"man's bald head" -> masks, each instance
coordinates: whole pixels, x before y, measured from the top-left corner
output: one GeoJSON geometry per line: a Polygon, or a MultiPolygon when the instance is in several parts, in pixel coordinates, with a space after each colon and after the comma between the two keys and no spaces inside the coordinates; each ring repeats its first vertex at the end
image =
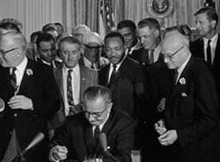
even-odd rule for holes
{"type": "Polygon", "coordinates": [[[15,32],[10,32],[0,35],[0,57],[1,63],[3,67],[15,67],[19,65],[23,60],[25,56],[26,52],[27,44],[26,40],[23,34],[15,32]]]}
{"type": "Polygon", "coordinates": [[[168,67],[168,68],[173,69],[177,69],[181,67],[184,62],[188,59],[189,55],[191,55],[189,48],[189,40],[183,35],[180,32],[176,31],[167,32],[162,43],[162,52],[164,56],[164,60],[168,67]]]}

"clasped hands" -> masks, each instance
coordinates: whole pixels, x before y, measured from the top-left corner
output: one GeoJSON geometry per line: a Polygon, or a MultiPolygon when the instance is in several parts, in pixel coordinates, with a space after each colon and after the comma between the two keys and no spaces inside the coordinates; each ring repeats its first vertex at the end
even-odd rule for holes
{"type": "Polygon", "coordinates": [[[49,157],[50,161],[56,161],[65,160],[67,157],[68,149],[64,146],[56,145],[58,146],[53,147],[50,151],[49,157]]]}
{"type": "Polygon", "coordinates": [[[176,130],[167,130],[165,126],[164,122],[162,119],[160,120],[154,124],[154,127],[156,131],[160,136],[158,138],[160,144],[164,146],[172,145],[177,139],[178,138],[176,130]]]}
{"type": "Polygon", "coordinates": [[[33,110],[33,103],[31,99],[25,96],[21,95],[16,95],[12,97],[11,97],[8,103],[8,104],[11,109],[18,109],[29,110],[33,110]]]}

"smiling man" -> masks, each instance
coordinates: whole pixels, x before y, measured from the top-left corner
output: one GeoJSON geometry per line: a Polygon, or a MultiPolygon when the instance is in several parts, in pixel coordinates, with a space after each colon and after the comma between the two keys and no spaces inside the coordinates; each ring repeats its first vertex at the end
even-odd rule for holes
{"type": "Polygon", "coordinates": [[[66,159],[71,160],[83,161],[87,157],[103,157],[104,161],[114,162],[116,161],[131,162],[131,150],[133,146],[134,138],[134,130],[135,124],[133,120],[123,112],[119,110],[114,107],[111,98],[111,91],[107,88],[103,86],[94,86],[89,88],[84,92],[83,99],[83,107],[84,112],[73,117],[68,119],[64,126],[57,130],[55,137],[52,143],[49,157],[51,161],[62,160],[66,159]],[[102,141],[104,140],[97,137],[100,137],[100,133],[105,134],[107,138],[107,141],[102,141]],[[107,142],[107,148],[103,148],[102,142],[107,142]],[[100,129],[98,133],[96,133],[96,129],[100,129]]]}

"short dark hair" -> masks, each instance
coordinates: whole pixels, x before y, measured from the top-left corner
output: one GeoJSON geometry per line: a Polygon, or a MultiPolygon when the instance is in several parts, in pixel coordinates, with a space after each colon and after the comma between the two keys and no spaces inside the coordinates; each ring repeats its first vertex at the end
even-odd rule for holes
{"type": "Polygon", "coordinates": [[[123,36],[118,32],[117,31],[113,31],[109,33],[105,36],[104,41],[106,44],[106,40],[109,38],[117,37],[121,39],[123,43],[124,44],[125,44],[125,40],[123,36]]]}
{"type": "Polygon", "coordinates": [[[215,20],[216,22],[216,27],[218,23],[218,15],[213,7],[204,7],[195,12],[194,16],[196,16],[200,14],[206,13],[207,17],[208,17],[209,21],[215,20]]]}
{"type": "Polygon", "coordinates": [[[42,34],[42,31],[34,31],[36,32],[32,32],[30,36],[30,41],[35,43],[37,42],[34,42],[37,37],[41,34],[42,34]]]}
{"type": "Polygon", "coordinates": [[[86,99],[87,100],[94,100],[98,98],[99,97],[103,97],[106,102],[111,102],[112,98],[112,94],[110,89],[104,86],[100,85],[95,85],[97,86],[92,86],[88,88],[84,91],[83,98],[84,103],[86,99]]]}
{"type": "Polygon", "coordinates": [[[40,46],[40,42],[45,41],[46,42],[50,42],[51,40],[54,44],[55,43],[55,39],[54,38],[51,34],[47,33],[42,33],[38,35],[36,42],[37,47],[39,48],[40,46]]]}
{"type": "Polygon", "coordinates": [[[160,25],[158,21],[156,19],[152,18],[144,18],[146,19],[141,19],[143,20],[139,21],[137,26],[139,27],[137,28],[143,28],[147,26],[151,29],[156,29],[160,31],[160,25]]]}
{"type": "Polygon", "coordinates": [[[133,31],[131,32],[136,32],[136,25],[134,21],[130,20],[123,20],[119,22],[117,26],[117,30],[127,27],[131,29],[133,31]]]}
{"type": "Polygon", "coordinates": [[[59,42],[58,43],[58,48],[60,48],[60,47],[63,42],[67,42],[71,44],[78,44],[81,48],[81,42],[77,39],[72,36],[67,36],[62,38],[61,38],[59,42]]]}

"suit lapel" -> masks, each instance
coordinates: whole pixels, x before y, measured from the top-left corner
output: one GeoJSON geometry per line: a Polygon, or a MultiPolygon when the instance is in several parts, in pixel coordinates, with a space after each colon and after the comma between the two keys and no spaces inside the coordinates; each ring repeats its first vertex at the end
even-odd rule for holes
{"type": "Polygon", "coordinates": [[[213,65],[215,65],[219,64],[220,56],[219,57],[220,53],[219,55],[220,51],[220,35],[218,35],[218,38],[215,52],[214,58],[213,65]]]}
{"type": "Polygon", "coordinates": [[[56,68],[55,75],[58,87],[59,87],[61,95],[63,99],[64,102],[64,94],[63,79],[63,75],[62,66],[58,66],[60,67],[56,68]]]}
{"type": "Polygon", "coordinates": [[[87,152],[89,152],[86,154],[91,155],[93,155],[94,151],[94,145],[93,136],[92,127],[93,126],[90,125],[86,126],[85,130],[85,132],[84,136],[86,137],[84,137],[87,148],[87,152]]]}
{"type": "Polygon", "coordinates": [[[190,68],[193,61],[192,55],[189,61],[184,69],[181,74],[175,86],[174,87],[173,92],[172,92],[169,100],[171,101],[178,96],[179,92],[183,90],[182,89],[186,86],[183,86],[188,83],[190,79],[190,68]],[[183,81],[184,80],[186,81],[183,81]]]}
{"type": "Polygon", "coordinates": [[[83,91],[84,87],[86,87],[86,71],[84,67],[79,65],[80,73],[80,101],[81,99],[83,94],[82,89],[83,91]]]}
{"type": "Polygon", "coordinates": [[[30,75],[33,75],[34,77],[34,73],[33,66],[32,62],[28,59],[27,65],[24,71],[23,77],[19,88],[19,92],[18,93],[22,92],[26,84],[29,79],[30,75]],[[31,70],[33,74],[28,74],[28,70],[30,69],[31,70]]]}

